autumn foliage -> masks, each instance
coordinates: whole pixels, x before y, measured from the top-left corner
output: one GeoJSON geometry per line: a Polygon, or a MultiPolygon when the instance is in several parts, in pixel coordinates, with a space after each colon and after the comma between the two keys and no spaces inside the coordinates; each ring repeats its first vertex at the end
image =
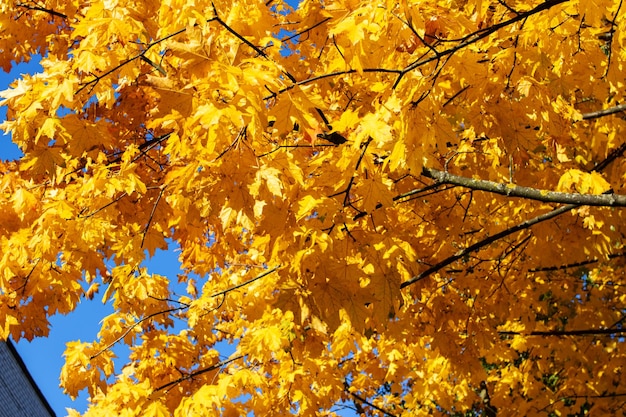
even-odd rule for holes
{"type": "Polygon", "coordinates": [[[60,383],[71,396],[86,388],[92,400],[87,416],[335,415],[346,406],[363,415],[394,416],[461,415],[607,415],[622,412],[626,395],[625,293],[626,173],[625,149],[626,10],[618,0],[414,0],[305,0],[295,9],[278,0],[7,0],[0,4],[0,63],[4,70],[39,53],[44,71],[17,79],[1,96],[9,112],[2,126],[24,153],[19,161],[0,163],[0,339],[47,336],[49,315],[68,313],[91,298],[112,302],[116,313],[104,318],[97,341],[69,343],[60,383]],[[164,276],[143,266],[156,249],[180,248],[180,276],[164,276]],[[113,348],[120,343],[131,347],[121,372],[115,376],[113,348]],[[219,352],[228,341],[236,352],[226,357],[219,352]]]}

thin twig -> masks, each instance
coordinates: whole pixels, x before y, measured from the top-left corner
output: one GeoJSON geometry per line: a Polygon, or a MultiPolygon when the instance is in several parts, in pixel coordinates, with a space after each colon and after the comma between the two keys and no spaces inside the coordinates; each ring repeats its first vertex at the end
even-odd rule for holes
{"type": "Polygon", "coordinates": [[[399,287],[402,289],[408,286],[424,279],[443,268],[458,260],[463,258],[471,253],[479,250],[488,245],[514,233],[531,227],[537,224],[553,218],[580,206],[571,204],[559,208],[523,222],[480,241],[435,264],[411,279],[402,283],[399,287]]]}
{"type": "Polygon", "coordinates": [[[377,406],[366,399],[362,397],[355,393],[346,390],[352,397],[364,404],[380,412],[389,417],[397,417],[396,415],[389,412],[380,407],[377,406]]]}
{"type": "Polygon", "coordinates": [[[178,307],[165,310],[153,313],[141,319],[134,323],[125,330],[122,334],[109,344],[105,347],[90,357],[89,359],[92,360],[100,355],[104,352],[110,349],[124,338],[136,327],[145,321],[149,320],[158,315],[165,314],[176,311],[180,311],[189,307],[189,305],[185,305],[187,306],[178,307]]]}
{"type": "Polygon", "coordinates": [[[35,11],[39,11],[47,13],[53,16],[59,17],[63,19],[67,19],[67,15],[64,14],[56,11],[52,9],[45,8],[41,6],[34,6],[23,3],[17,3],[16,6],[17,7],[25,8],[26,9],[35,11]]]}
{"type": "Polygon", "coordinates": [[[402,79],[405,74],[433,61],[438,60],[445,56],[454,54],[454,53],[491,35],[499,30],[518,22],[542,11],[547,10],[556,5],[566,2],[568,0],[547,0],[530,10],[522,13],[506,21],[494,25],[487,28],[476,31],[458,40],[461,43],[451,48],[439,52],[434,56],[418,60],[407,66],[401,71],[392,88],[395,89],[402,79]]]}
{"type": "MultiPolygon", "coordinates": [[[[238,39],[242,42],[247,45],[251,48],[261,56],[269,61],[274,62],[266,53],[257,46],[252,43],[246,39],[236,31],[233,29],[224,21],[219,17],[217,11],[216,6],[212,3],[213,10],[215,15],[214,19],[229,32],[238,39]]],[[[282,69],[283,74],[289,78],[295,84],[297,81],[294,76],[287,71],[282,69]]]]}
{"type": "Polygon", "coordinates": [[[114,204],[119,201],[126,196],[127,196],[126,192],[122,192],[122,194],[121,195],[105,205],[88,214],[89,215],[81,216],[79,213],[78,217],[81,218],[88,218],[93,216],[99,212],[114,204]]]}
{"type": "Polygon", "coordinates": [[[227,152],[234,148],[241,139],[246,137],[247,127],[248,126],[243,126],[239,131],[237,135],[231,144],[223,151],[216,157],[214,161],[216,161],[223,157],[227,152]]]}
{"type": "Polygon", "coordinates": [[[328,17],[324,19],[308,28],[289,36],[282,39],[281,40],[283,43],[288,41],[310,31],[323,24],[331,19],[332,18],[328,17]]]}
{"type": "Polygon", "coordinates": [[[152,221],[158,204],[166,188],[166,186],[162,187],[158,196],[153,206],[151,211],[150,216],[143,232],[143,235],[141,243],[140,248],[144,248],[143,247],[146,237],[148,231],[152,221]]]}
{"type": "Polygon", "coordinates": [[[267,271],[260,275],[248,280],[244,282],[228,288],[222,291],[220,291],[211,295],[210,297],[217,297],[247,285],[268,275],[274,272],[280,268],[280,265],[279,265],[267,271]]]}
{"type": "MultiPolygon", "coordinates": [[[[592,264],[602,262],[602,260],[598,258],[594,258],[594,259],[577,262],[564,265],[551,266],[545,267],[539,267],[528,269],[528,272],[544,272],[561,270],[581,267],[592,264]]],[[[626,252],[620,252],[622,253],[611,254],[607,255],[608,259],[612,259],[626,256],[626,252]]]]}
{"type": "Polygon", "coordinates": [[[155,392],[160,391],[172,386],[193,378],[204,373],[209,372],[222,367],[230,363],[243,358],[243,354],[230,359],[219,362],[213,365],[203,369],[196,371],[190,373],[182,377],[158,387],[153,391],[155,392]]]}
{"type": "Polygon", "coordinates": [[[444,103],[441,107],[445,107],[452,102],[460,95],[470,88],[470,85],[467,85],[461,89],[445,102],[444,103]]]}
{"type": "MultiPolygon", "coordinates": [[[[106,77],[114,72],[118,70],[125,65],[131,62],[144,57],[147,52],[153,47],[161,43],[186,31],[186,28],[184,28],[172,33],[152,42],[146,46],[144,50],[137,54],[125,60],[124,60],[114,67],[108,70],[102,74],[97,76],[91,80],[87,82],[80,88],[75,92],[75,95],[79,94],[82,90],[93,84],[95,86],[102,79],[106,77]]],[[[208,22],[209,22],[214,19],[209,19],[208,22]]]]}

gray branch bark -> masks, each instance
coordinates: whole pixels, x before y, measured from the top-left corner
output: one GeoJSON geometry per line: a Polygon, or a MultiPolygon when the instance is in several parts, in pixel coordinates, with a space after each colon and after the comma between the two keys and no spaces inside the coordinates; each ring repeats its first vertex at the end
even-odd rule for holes
{"type": "Polygon", "coordinates": [[[613,107],[583,114],[583,120],[588,120],[602,117],[626,111],[626,104],[620,104],[622,105],[617,105],[613,107]]]}
{"type": "Polygon", "coordinates": [[[621,207],[626,207],[626,195],[607,193],[598,195],[574,193],[567,193],[544,190],[512,184],[507,184],[455,175],[444,171],[424,167],[421,174],[436,181],[441,184],[447,184],[460,186],[475,190],[485,191],[510,197],[516,197],[540,201],[550,203],[555,203],[594,206],[621,207]]]}

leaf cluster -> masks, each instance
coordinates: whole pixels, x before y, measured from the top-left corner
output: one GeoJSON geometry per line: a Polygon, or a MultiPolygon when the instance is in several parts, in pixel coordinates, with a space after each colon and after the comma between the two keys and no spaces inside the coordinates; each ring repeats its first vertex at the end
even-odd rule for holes
{"type": "Polygon", "coordinates": [[[43,72],[22,77],[1,94],[8,118],[1,126],[25,154],[19,161],[0,163],[0,339],[47,336],[49,315],[67,313],[94,296],[113,303],[115,313],[103,319],[97,341],[69,343],[60,382],[71,396],[87,388],[92,401],[85,415],[335,415],[345,406],[367,415],[450,415],[614,413],[623,406],[624,237],[625,225],[623,84],[625,31],[620,0],[478,1],[302,1],[295,10],[282,1],[143,1],[38,1],[9,2],[0,6],[0,50],[3,69],[40,53],[43,72]],[[180,248],[181,275],[168,278],[143,266],[157,249],[180,248]],[[131,350],[116,373],[114,347],[122,342],[131,350]],[[221,356],[225,344],[232,344],[232,356],[221,356]]]}

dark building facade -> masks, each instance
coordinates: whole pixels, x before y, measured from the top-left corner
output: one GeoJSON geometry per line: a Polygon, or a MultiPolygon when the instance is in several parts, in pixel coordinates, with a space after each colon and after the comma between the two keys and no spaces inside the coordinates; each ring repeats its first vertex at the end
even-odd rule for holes
{"type": "Polygon", "coordinates": [[[19,355],[10,341],[5,342],[0,342],[0,417],[56,417],[54,412],[32,378],[19,355]]]}

